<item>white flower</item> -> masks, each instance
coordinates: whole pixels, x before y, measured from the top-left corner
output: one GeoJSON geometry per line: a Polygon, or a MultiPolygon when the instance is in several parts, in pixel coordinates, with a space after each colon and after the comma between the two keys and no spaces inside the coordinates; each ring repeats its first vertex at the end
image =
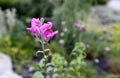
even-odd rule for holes
{"type": "Polygon", "coordinates": [[[110,49],[109,47],[105,47],[104,49],[107,53],[108,51],[109,53],[110,49]]]}
{"type": "Polygon", "coordinates": [[[99,59],[94,59],[95,64],[96,63],[99,63],[99,59]]]}
{"type": "Polygon", "coordinates": [[[60,35],[62,38],[64,36],[64,32],[61,32],[60,35]]]}
{"type": "Polygon", "coordinates": [[[66,28],[65,27],[63,31],[66,32],[69,30],[66,28]]]}
{"type": "Polygon", "coordinates": [[[86,44],[86,48],[90,48],[90,45],[88,44],[86,44]]]}
{"type": "Polygon", "coordinates": [[[64,44],[64,40],[62,38],[60,41],[59,39],[59,44],[64,44]]]}
{"type": "Polygon", "coordinates": [[[65,25],[66,23],[67,22],[63,21],[62,20],[61,25],[65,25]]]}

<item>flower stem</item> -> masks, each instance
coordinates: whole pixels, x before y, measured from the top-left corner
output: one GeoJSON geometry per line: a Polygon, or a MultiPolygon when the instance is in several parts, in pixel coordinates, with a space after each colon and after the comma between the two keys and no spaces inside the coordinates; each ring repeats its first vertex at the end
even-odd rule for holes
{"type": "Polygon", "coordinates": [[[44,49],[45,51],[43,40],[42,43],[41,42],[42,45],[42,49],[44,53],[44,49]]]}
{"type": "Polygon", "coordinates": [[[43,57],[45,60],[44,68],[45,66],[44,77],[46,78],[47,73],[46,72],[46,62],[47,58],[46,60],[47,55],[46,57],[45,52],[44,40],[42,39],[41,43],[43,52],[43,57]]]}

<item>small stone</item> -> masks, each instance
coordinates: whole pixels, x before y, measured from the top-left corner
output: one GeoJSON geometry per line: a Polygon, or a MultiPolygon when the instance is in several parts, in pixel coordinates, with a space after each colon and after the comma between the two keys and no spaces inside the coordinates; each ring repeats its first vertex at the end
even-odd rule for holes
{"type": "Polygon", "coordinates": [[[102,38],[104,37],[100,36],[99,35],[98,40],[102,41],[104,39],[102,38]]]}
{"type": "Polygon", "coordinates": [[[107,33],[107,29],[105,28],[104,27],[102,31],[104,31],[102,32],[106,34],[107,33]]]}

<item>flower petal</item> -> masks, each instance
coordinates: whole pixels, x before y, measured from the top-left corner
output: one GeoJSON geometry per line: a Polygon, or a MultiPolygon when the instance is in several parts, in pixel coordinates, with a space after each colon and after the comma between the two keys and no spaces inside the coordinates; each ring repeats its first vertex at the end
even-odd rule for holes
{"type": "Polygon", "coordinates": [[[40,26],[41,22],[38,17],[36,20],[36,18],[32,18],[31,25],[32,26],[40,26]]]}
{"type": "Polygon", "coordinates": [[[25,29],[31,31],[31,28],[27,28],[25,29]]]}
{"type": "Polygon", "coordinates": [[[58,34],[58,30],[55,31],[47,35],[48,38],[51,38],[57,34],[58,34]]]}
{"type": "Polygon", "coordinates": [[[41,32],[43,33],[47,30],[52,28],[52,24],[53,23],[49,22],[44,24],[40,27],[41,32]]]}

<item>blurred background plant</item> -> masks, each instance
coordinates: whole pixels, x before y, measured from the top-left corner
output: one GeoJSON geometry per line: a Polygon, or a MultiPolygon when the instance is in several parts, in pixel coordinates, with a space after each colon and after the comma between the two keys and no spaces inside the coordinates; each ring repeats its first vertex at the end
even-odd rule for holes
{"type": "Polygon", "coordinates": [[[33,41],[32,43],[31,40],[34,40],[28,36],[27,35],[26,31],[25,30],[25,24],[23,22],[16,18],[16,9],[8,9],[4,11],[1,10],[1,20],[0,20],[2,23],[0,31],[3,31],[0,34],[1,35],[0,40],[0,51],[11,56],[12,58],[12,60],[14,64],[15,69],[17,67],[19,67],[15,70],[18,70],[19,74],[22,70],[21,66],[26,65],[24,64],[29,64],[33,57],[35,53],[35,48],[37,48],[36,45],[34,45],[35,42],[33,41]]]}
{"type": "MultiPolygon", "coordinates": [[[[72,51],[75,46],[76,42],[82,42],[85,44],[86,48],[85,53],[86,51],[86,56],[84,59],[85,65],[83,65],[79,72],[77,72],[75,72],[79,64],[75,66],[73,66],[74,68],[73,72],[77,74],[69,74],[71,75],[75,78],[79,77],[79,73],[80,71],[82,74],[81,78],[95,78],[99,76],[99,77],[104,78],[119,78],[120,72],[120,65],[119,61],[120,57],[119,58],[120,52],[119,44],[120,36],[120,31],[119,33],[120,27],[119,12],[115,12],[109,8],[107,7],[107,3],[112,0],[57,0],[0,0],[0,8],[1,6],[0,13],[0,51],[5,53],[11,56],[13,61],[15,70],[21,74],[25,78],[29,78],[32,76],[27,76],[23,74],[24,72],[24,68],[27,69],[28,74],[32,73],[34,72],[36,67],[34,67],[32,71],[31,69],[31,65],[37,65],[33,64],[40,59],[41,55],[37,56],[35,56],[35,52],[40,48],[40,46],[30,35],[25,29],[26,27],[30,25],[31,18],[34,17],[39,17],[39,18],[43,17],[45,18],[45,22],[49,20],[50,21],[52,21],[54,25],[53,28],[59,30],[59,35],[58,35],[53,39],[48,43],[50,43],[49,47],[53,53],[52,57],[54,62],[55,62],[60,59],[60,61],[56,63],[60,66],[60,71],[66,72],[65,71],[69,70],[70,66],[68,65],[65,69],[64,64],[66,62],[70,63],[71,62],[73,58],[68,57],[72,52],[72,51]],[[54,59],[54,58],[58,58],[59,59],[54,59]]],[[[74,64],[76,64],[77,60],[76,59],[74,64]]]]}

